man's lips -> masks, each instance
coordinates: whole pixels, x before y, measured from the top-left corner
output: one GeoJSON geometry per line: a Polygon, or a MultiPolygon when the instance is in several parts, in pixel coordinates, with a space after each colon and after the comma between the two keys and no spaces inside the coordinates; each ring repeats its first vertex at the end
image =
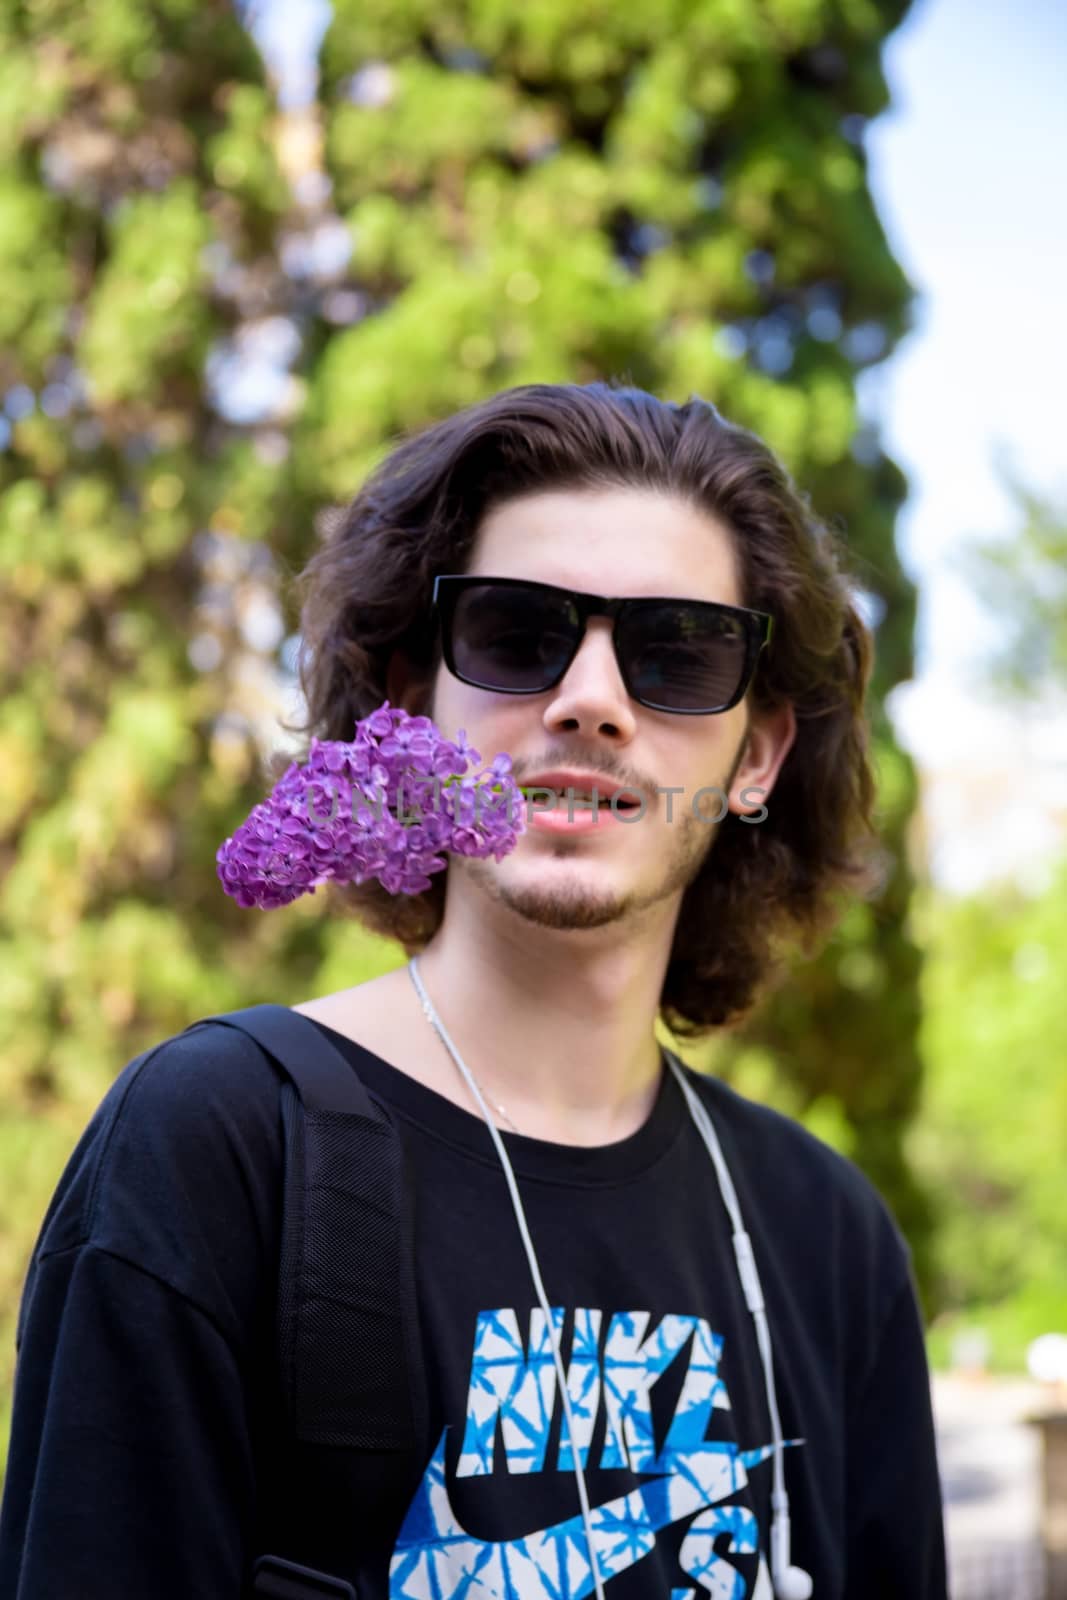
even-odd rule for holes
{"type": "Polygon", "coordinates": [[[520,786],[529,795],[529,790],[550,790],[567,800],[580,804],[578,797],[592,797],[595,790],[598,801],[606,804],[611,802],[614,796],[620,797],[614,802],[618,809],[636,808],[641,802],[642,791],[632,786],[623,785],[603,775],[572,769],[556,769],[523,779],[520,786]]]}

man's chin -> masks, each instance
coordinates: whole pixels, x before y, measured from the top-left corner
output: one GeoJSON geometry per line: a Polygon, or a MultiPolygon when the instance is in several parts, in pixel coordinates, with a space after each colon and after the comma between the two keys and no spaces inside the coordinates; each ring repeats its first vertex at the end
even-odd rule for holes
{"type": "Polygon", "coordinates": [[[551,895],[541,891],[520,889],[516,891],[505,890],[500,897],[500,901],[528,923],[542,928],[563,931],[574,931],[595,929],[618,922],[625,913],[625,905],[616,899],[551,895]]]}
{"type": "Polygon", "coordinates": [[[549,864],[532,865],[513,873],[507,870],[509,863],[467,857],[463,864],[466,875],[496,903],[503,905],[527,922],[542,927],[563,930],[576,930],[602,927],[617,921],[629,910],[630,899],[604,888],[602,883],[594,887],[588,871],[579,870],[566,881],[567,863],[560,863],[559,882],[550,882],[553,872],[549,864]]]}

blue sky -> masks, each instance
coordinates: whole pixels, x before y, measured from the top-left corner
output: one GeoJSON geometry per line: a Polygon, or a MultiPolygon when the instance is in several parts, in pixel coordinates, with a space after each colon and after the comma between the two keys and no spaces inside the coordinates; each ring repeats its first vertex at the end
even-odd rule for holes
{"type": "Polygon", "coordinates": [[[947,886],[964,889],[1006,872],[1043,880],[1043,866],[1063,844],[1067,809],[1067,708],[1062,700],[997,711],[989,706],[969,665],[996,626],[957,577],[957,553],[973,535],[1012,535],[1018,521],[994,470],[999,448],[1033,488],[1067,502],[1067,8],[1047,0],[1024,0],[1015,8],[956,0],[926,0],[888,41],[882,58],[894,105],[868,129],[870,183],[892,247],[921,294],[916,329],[862,386],[862,404],[882,417],[887,447],[908,475],[912,491],[897,523],[900,554],[920,590],[917,679],[893,698],[896,727],[925,773],[934,873],[947,886]]]}
{"type": "Polygon", "coordinates": [[[872,378],[870,398],[882,413],[893,453],[911,477],[913,496],[897,527],[901,553],[916,578],[939,581],[937,595],[928,592],[921,651],[926,667],[946,667],[952,650],[944,647],[941,585],[950,586],[950,552],[962,536],[1011,527],[1011,513],[992,470],[994,446],[1001,440],[1035,483],[1067,493],[1062,363],[1067,354],[1064,290],[1067,273],[1067,8],[1030,0],[1014,11],[955,0],[932,0],[917,7],[887,45],[884,64],[895,106],[875,122],[868,133],[871,186],[893,250],[921,292],[918,328],[872,378]]]}

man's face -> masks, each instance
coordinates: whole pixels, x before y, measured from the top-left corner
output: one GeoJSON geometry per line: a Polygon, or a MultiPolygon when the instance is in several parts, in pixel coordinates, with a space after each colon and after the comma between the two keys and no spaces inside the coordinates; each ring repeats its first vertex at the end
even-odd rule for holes
{"type": "MultiPolygon", "coordinates": [[[[628,695],[614,654],[609,617],[591,617],[578,652],[560,683],[531,696],[497,693],[463,684],[441,663],[426,710],[448,738],[462,728],[486,765],[501,751],[511,755],[516,783],[529,784],[546,770],[571,769],[631,785],[646,797],[644,815],[563,834],[528,825],[513,851],[500,862],[452,856],[449,865],[449,895],[464,881],[541,927],[586,928],[606,925],[658,904],[677,911],[682,891],[698,874],[712,846],[728,798],[732,810],[754,812],[767,795],[739,799],[745,784],[769,788],[792,738],[791,727],[754,734],[755,753],[746,753],[747,701],[727,712],[705,716],[678,715],[644,708],[628,695]],[[657,791],[669,787],[682,790],[672,796],[657,791]]],[[[683,500],[643,488],[548,492],[502,504],[488,513],[479,530],[467,573],[498,577],[520,577],[584,591],[623,597],[660,596],[741,604],[736,559],[727,529],[683,500]]]]}

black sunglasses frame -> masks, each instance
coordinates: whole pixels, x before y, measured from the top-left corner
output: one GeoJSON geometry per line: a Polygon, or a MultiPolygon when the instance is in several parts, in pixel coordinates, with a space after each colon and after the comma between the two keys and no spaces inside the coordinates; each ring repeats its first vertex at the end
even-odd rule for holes
{"type": "Polygon", "coordinates": [[[442,652],[446,666],[459,681],[494,693],[532,695],[546,692],[560,682],[572,664],[584,639],[589,616],[608,616],[613,620],[612,641],[619,670],[630,697],[646,708],[677,715],[717,715],[732,709],[748,691],[761,650],[770,643],[773,632],[773,617],[767,613],[722,603],[656,596],[612,598],[522,578],[499,578],[491,575],[445,574],[435,577],[430,613],[440,619],[442,652]],[[618,646],[618,622],[633,610],[652,603],[692,606],[703,612],[729,616],[742,622],[745,632],[746,654],[738,688],[726,703],[710,708],[683,708],[660,705],[635,693],[618,646]],[[457,671],[453,651],[452,628],[456,604],[464,589],[485,585],[545,591],[556,597],[563,596],[578,610],[579,624],[572,651],[557,675],[540,689],[505,689],[479,682],[457,671]]]}

